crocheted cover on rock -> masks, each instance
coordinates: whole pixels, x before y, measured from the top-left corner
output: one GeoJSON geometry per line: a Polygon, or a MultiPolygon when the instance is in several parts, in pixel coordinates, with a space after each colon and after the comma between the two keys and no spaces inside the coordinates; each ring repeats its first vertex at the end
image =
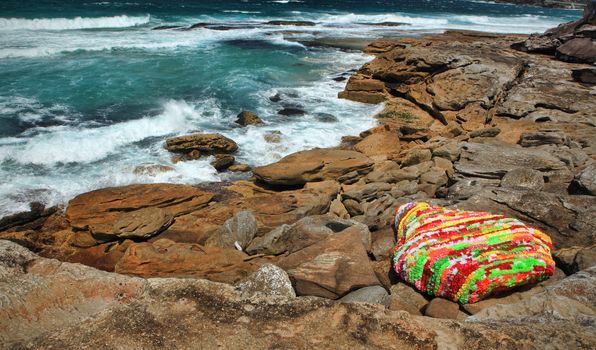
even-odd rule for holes
{"type": "Polygon", "coordinates": [[[394,264],[395,270],[401,278],[423,292],[455,301],[463,304],[476,302],[493,293],[510,289],[520,285],[542,281],[553,275],[555,265],[550,253],[552,243],[549,237],[537,229],[528,226],[516,219],[480,212],[458,211],[422,203],[412,202],[398,208],[395,223],[397,235],[397,245],[394,251],[394,264]]]}

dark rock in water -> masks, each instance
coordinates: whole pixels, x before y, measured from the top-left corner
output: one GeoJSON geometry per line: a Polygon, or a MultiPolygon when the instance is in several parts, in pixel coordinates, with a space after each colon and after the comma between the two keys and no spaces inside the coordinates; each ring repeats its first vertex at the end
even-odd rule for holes
{"type": "Polygon", "coordinates": [[[338,121],[337,117],[334,116],[334,115],[326,113],[317,113],[316,116],[317,120],[327,123],[333,123],[338,121]]]}
{"type": "Polygon", "coordinates": [[[187,28],[187,29],[191,29],[202,28],[206,27],[211,24],[203,22],[202,22],[194,24],[187,28]]]}
{"type": "Polygon", "coordinates": [[[347,78],[342,76],[343,77],[336,77],[331,79],[335,81],[337,82],[341,82],[347,80],[347,78]]]}
{"type": "Polygon", "coordinates": [[[306,114],[307,113],[303,110],[299,108],[288,107],[278,111],[279,116],[280,115],[289,116],[297,116],[306,114]]]}
{"type": "Polygon", "coordinates": [[[217,154],[211,164],[217,171],[223,171],[227,169],[232,165],[234,164],[235,160],[235,159],[232,155],[217,154]]]}
{"type": "Polygon", "coordinates": [[[591,67],[587,68],[583,68],[573,69],[572,71],[572,75],[574,79],[575,80],[582,83],[591,84],[596,84],[596,68],[594,67],[591,67]]]}
{"type": "Polygon", "coordinates": [[[16,228],[16,231],[39,228],[47,217],[57,212],[58,208],[54,207],[46,209],[43,203],[36,202],[30,202],[30,211],[18,213],[4,217],[0,219],[0,231],[16,228]]]}
{"type": "Polygon", "coordinates": [[[316,24],[315,22],[307,21],[291,21],[277,20],[275,21],[271,21],[264,23],[268,25],[287,26],[315,26],[316,24]]]}
{"type": "Polygon", "coordinates": [[[236,123],[241,125],[243,126],[254,125],[263,124],[263,122],[260,117],[253,113],[248,111],[244,111],[240,113],[239,113],[237,117],[236,123]]]}
{"type": "Polygon", "coordinates": [[[176,29],[183,28],[183,26],[173,25],[162,25],[164,26],[160,26],[152,28],[152,30],[163,30],[176,29]]]}
{"type": "Polygon", "coordinates": [[[400,26],[407,25],[406,23],[385,21],[387,22],[369,23],[358,23],[358,24],[374,26],[389,27],[395,27],[400,26]]]}
{"type": "Polygon", "coordinates": [[[276,94],[270,97],[269,96],[269,100],[276,103],[280,101],[281,101],[281,95],[278,93],[276,93],[276,94]]]}

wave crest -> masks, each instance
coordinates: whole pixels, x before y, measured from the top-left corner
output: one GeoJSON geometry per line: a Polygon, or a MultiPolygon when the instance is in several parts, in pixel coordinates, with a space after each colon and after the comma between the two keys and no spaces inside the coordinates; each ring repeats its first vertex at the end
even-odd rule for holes
{"type": "Polygon", "coordinates": [[[82,29],[105,28],[123,28],[136,26],[146,24],[151,20],[150,15],[131,17],[124,15],[119,16],[88,18],[84,17],[66,18],[37,18],[33,19],[15,18],[0,18],[0,30],[71,30],[82,29]]]}

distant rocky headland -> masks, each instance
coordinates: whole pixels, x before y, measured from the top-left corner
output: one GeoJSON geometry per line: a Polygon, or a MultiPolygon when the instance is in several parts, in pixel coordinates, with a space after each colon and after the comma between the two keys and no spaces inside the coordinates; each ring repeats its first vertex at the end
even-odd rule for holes
{"type": "MultiPolygon", "coordinates": [[[[164,145],[179,162],[214,154],[214,166],[221,171],[253,172],[249,179],[196,185],[144,184],[102,189],[76,196],[63,208],[48,208],[33,202],[31,211],[0,219],[0,346],[21,349],[135,348],[154,349],[229,348],[480,349],[593,349],[596,345],[596,153],[595,44],[596,12],[593,1],[582,19],[533,36],[454,31],[424,37],[374,41],[365,50],[376,57],[351,76],[339,97],[372,104],[386,103],[375,128],[345,138],[336,148],[304,150],[257,169],[235,162],[236,142],[217,134],[194,134],[164,140],[164,145]],[[506,215],[538,228],[551,236],[557,269],[549,280],[475,303],[463,305],[419,293],[393,273],[391,253],[396,243],[392,222],[397,206],[412,201],[423,201],[447,207],[506,215]]],[[[239,114],[237,124],[258,126],[264,122],[249,112],[239,114]]],[[[158,164],[138,171],[167,171],[167,167],[158,164]]]]}
{"type": "Polygon", "coordinates": [[[556,8],[579,9],[584,8],[590,0],[494,0],[494,2],[499,3],[508,3],[521,5],[525,5],[547,7],[556,8]]]}

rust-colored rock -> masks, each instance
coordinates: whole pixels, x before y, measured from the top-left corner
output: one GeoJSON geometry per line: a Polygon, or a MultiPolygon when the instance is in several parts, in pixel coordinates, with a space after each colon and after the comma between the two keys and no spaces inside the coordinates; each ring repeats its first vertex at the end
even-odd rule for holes
{"type": "Polygon", "coordinates": [[[399,138],[396,132],[388,131],[384,131],[386,132],[374,133],[366,137],[354,146],[354,149],[370,157],[380,156],[381,155],[387,158],[392,158],[397,156],[401,148],[399,138]]]}
{"type": "Polygon", "coordinates": [[[165,147],[168,151],[178,153],[188,153],[194,151],[204,152],[209,154],[214,153],[234,153],[238,148],[237,144],[232,140],[220,134],[194,134],[176,137],[168,139],[167,138],[165,147]]]}
{"type": "MultiPolygon", "coordinates": [[[[163,218],[179,216],[204,207],[212,200],[214,194],[185,185],[163,184],[149,184],[145,185],[134,185],[101,189],[79,195],[70,201],[66,213],[66,217],[74,229],[88,230],[95,235],[102,236],[106,239],[113,239],[119,235],[120,229],[114,225],[144,208],[146,213],[147,208],[160,209],[159,216],[163,218]]],[[[166,220],[160,220],[162,227],[166,225],[166,220]]]]}
{"type": "Polygon", "coordinates": [[[303,185],[308,182],[312,182],[328,180],[336,180],[349,173],[364,174],[369,172],[373,164],[371,159],[361,153],[352,151],[327,149],[313,149],[315,150],[304,151],[292,154],[283,158],[278,162],[266,166],[254,168],[254,174],[259,180],[270,185],[291,186],[303,185]]]}
{"type": "Polygon", "coordinates": [[[115,272],[143,277],[190,277],[203,278],[218,282],[235,283],[248,276],[258,269],[258,264],[244,260],[248,257],[243,253],[236,250],[202,246],[197,244],[178,243],[165,239],[161,239],[151,243],[136,243],[131,245],[115,267],[115,272]]]}

